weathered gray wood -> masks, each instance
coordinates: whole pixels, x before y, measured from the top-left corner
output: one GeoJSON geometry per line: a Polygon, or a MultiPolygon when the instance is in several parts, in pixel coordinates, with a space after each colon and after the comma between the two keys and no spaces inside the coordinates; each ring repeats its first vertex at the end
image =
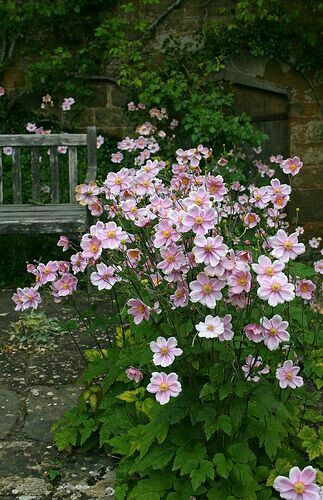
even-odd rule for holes
{"type": "Polygon", "coordinates": [[[2,149],[0,149],[0,205],[4,204],[3,203],[3,170],[2,153],[2,149]]]}
{"type": "Polygon", "coordinates": [[[235,84],[244,85],[255,88],[284,95],[288,95],[288,91],[284,88],[275,85],[270,82],[263,80],[241,73],[237,71],[224,70],[219,72],[213,77],[212,76],[212,81],[218,81],[223,80],[228,81],[235,84]]]}
{"type": "Polygon", "coordinates": [[[29,205],[15,205],[15,211],[8,211],[9,206],[4,205],[0,206],[0,234],[40,233],[48,233],[61,234],[65,232],[70,233],[84,232],[87,227],[87,212],[85,207],[69,204],[58,204],[56,205],[45,205],[41,206],[29,205]]]}
{"type": "Polygon", "coordinates": [[[97,167],[97,144],[96,127],[87,127],[87,157],[88,163],[87,174],[85,182],[93,181],[96,179],[97,167]]]}
{"type": "Polygon", "coordinates": [[[13,166],[12,173],[13,195],[13,200],[15,204],[22,204],[21,177],[20,153],[20,152],[19,148],[13,148],[12,155],[12,162],[13,166]]]}
{"type": "Polygon", "coordinates": [[[26,134],[16,135],[9,135],[0,135],[0,146],[10,146],[17,147],[26,146],[30,147],[37,146],[87,146],[87,134],[57,134],[31,135],[26,134]]]}
{"type": "Polygon", "coordinates": [[[55,147],[51,147],[50,150],[50,155],[51,177],[51,202],[54,203],[59,203],[60,196],[59,195],[59,178],[58,157],[57,148],[55,147]]]}
{"type": "Polygon", "coordinates": [[[39,151],[38,147],[36,147],[31,149],[31,163],[32,169],[31,167],[32,175],[32,197],[33,201],[39,201],[40,199],[40,170],[39,151]]]}
{"type": "Polygon", "coordinates": [[[78,183],[77,149],[76,147],[70,147],[69,150],[69,189],[70,203],[74,203],[74,204],[78,203],[75,197],[75,189],[78,183]]]}

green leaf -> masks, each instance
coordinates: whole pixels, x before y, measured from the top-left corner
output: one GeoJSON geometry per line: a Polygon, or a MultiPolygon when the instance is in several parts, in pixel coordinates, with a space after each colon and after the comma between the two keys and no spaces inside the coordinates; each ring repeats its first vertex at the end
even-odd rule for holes
{"type": "Polygon", "coordinates": [[[308,454],[310,460],[314,460],[313,459],[323,455],[323,442],[319,438],[316,433],[314,429],[313,429],[308,426],[304,426],[298,434],[298,436],[302,441],[302,446],[308,454]]]}
{"type": "Polygon", "coordinates": [[[214,477],[214,468],[212,462],[206,460],[202,460],[199,464],[197,468],[191,471],[190,476],[192,484],[193,489],[195,492],[197,488],[202,484],[203,484],[206,479],[207,476],[211,479],[215,478],[214,477]]]}
{"type": "Polygon", "coordinates": [[[198,463],[204,459],[206,455],[206,451],[205,446],[200,443],[195,443],[194,445],[190,444],[180,447],[177,451],[172,470],[176,470],[181,468],[185,465],[187,461],[192,460],[194,463],[198,463]]]}
{"type": "Polygon", "coordinates": [[[55,442],[58,449],[58,451],[60,451],[64,450],[67,446],[71,445],[75,446],[77,442],[77,435],[78,437],[77,429],[73,427],[63,427],[58,430],[55,434],[55,442]]]}
{"type": "Polygon", "coordinates": [[[121,400],[129,403],[132,402],[138,401],[138,395],[139,397],[142,396],[145,392],[145,388],[144,390],[143,386],[132,391],[125,391],[117,396],[116,397],[121,400]]]}
{"type": "Polygon", "coordinates": [[[223,400],[227,398],[230,393],[231,395],[232,391],[232,384],[231,386],[230,382],[219,388],[219,394],[220,400],[223,400]]]}
{"type": "Polygon", "coordinates": [[[232,431],[231,419],[230,416],[226,415],[220,415],[217,421],[218,428],[222,430],[227,434],[230,436],[232,431]]]}
{"type": "Polygon", "coordinates": [[[240,442],[242,443],[237,443],[230,445],[227,449],[228,453],[233,460],[235,462],[244,464],[252,461],[256,460],[256,457],[249,447],[246,443],[240,442]]]}
{"type": "Polygon", "coordinates": [[[237,463],[233,465],[233,467],[232,474],[236,481],[242,485],[243,486],[249,486],[254,482],[253,478],[253,474],[251,469],[249,465],[241,463],[237,463]]]}
{"type": "Polygon", "coordinates": [[[223,453],[218,453],[214,456],[213,461],[214,465],[216,465],[216,470],[218,474],[222,477],[226,479],[229,477],[230,472],[231,472],[233,467],[233,463],[231,459],[226,459],[226,458],[223,453]]]}

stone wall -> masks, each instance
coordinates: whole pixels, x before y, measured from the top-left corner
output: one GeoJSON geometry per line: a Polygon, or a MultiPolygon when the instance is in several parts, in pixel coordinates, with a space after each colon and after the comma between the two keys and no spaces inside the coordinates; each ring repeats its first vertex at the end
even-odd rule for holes
{"type": "MultiPolygon", "coordinates": [[[[316,80],[316,74],[310,75],[309,80],[305,79],[302,75],[286,65],[263,58],[251,58],[247,56],[240,57],[238,61],[232,61],[230,69],[238,75],[249,76],[260,81],[275,85],[286,90],[288,99],[289,151],[291,155],[299,155],[304,163],[302,174],[294,179],[295,194],[292,201],[291,214],[295,213],[295,208],[300,206],[299,223],[314,231],[316,236],[323,227],[323,204],[321,203],[323,191],[323,155],[322,138],[323,134],[322,117],[318,100],[323,95],[323,88],[316,80]],[[311,86],[315,86],[315,94],[311,86]]],[[[122,136],[126,130],[126,121],[121,108],[125,103],[125,99],[114,84],[100,81],[93,81],[94,95],[83,117],[84,126],[95,125],[104,134],[116,137],[122,136]]],[[[184,40],[191,37],[205,19],[222,18],[219,12],[220,7],[227,6],[228,2],[220,0],[208,2],[204,0],[182,0],[177,7],[161,20],[155,31],[151,42],[158,45],[173,31],[180,32],[184,40]]],[[[18,87],[23,87],[23,75],[21,69],[21,63],[19,61],[8,70],[2,81],[2,85],[11,92],[15,92],[18,87]]],[[[146,14],[153,23],[175,0],[162,0],[158,5],[150,5],[138,8],[136,12],[136,18],[142,18],[146,14]]],[[[118,8],[123,4],[119,2],[118,8]]]]}

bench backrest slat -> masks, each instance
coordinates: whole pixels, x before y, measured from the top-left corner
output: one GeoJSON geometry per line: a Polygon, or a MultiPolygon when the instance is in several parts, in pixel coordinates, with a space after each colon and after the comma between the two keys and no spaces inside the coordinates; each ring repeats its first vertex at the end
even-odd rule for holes
{"type": "MultiPolygon", "coordinates": [[[[0,135],[0,146],[2,147],[6,146],[17,147],[28,146],[26,147],[41,146],[87,146],[87,134],[68,134],[64,133],[62,134],[47,134],[42,135],[38,134],[32,135],[25,134],[17,135],[0,135]]],[[[95,127],[88,127],[94,130],[95,133],[95,127]]]]}
{"type": "Polygon", "coordinates": [[[31,157],[32,179],[32,197],[33,201],[40,201],[40,164],[39,151],[38,147],[35,147],[31,149],[31,157]]]}
{"type": "Polygon", "coordinates": [[[87,132],[87,159],[88,163],[87,174],[85,182],[96,181],[97,165],[97,146],[96,127],[88,127],[87,132]]]}
{"type": "Polygon", "coordinates": [[[2,154],[2,148],[0,151],[0,205],[4,204],[3,203],[3,171],[2,154]]]}
{"type": "Polygon", "coordinates": [[[75,147],[69,147],[68,153],[69,155],[69,191],[70,203],[78,203],[75,197],[75,189],[78,183],[78,175],[77,154],[77,148],[75,147]]]}
{"type": "Polygon", "coordinates": [[[50,156],[51,178],[51,202],[54,203],[59,203],[60,196],[59,189],[59,175],[58,160],[57,147],[51,147],[50,150],[50,156]]]}
{"type": "Polygon", "coordinates": [[[20,153],[20,149],[16,147],[14,147],[12,151],[12,162],[13,166],[12,173],[13,195],[13,199],[15,204],[21,204],[22,202],[21,179],[21,174],[20,153]]]}

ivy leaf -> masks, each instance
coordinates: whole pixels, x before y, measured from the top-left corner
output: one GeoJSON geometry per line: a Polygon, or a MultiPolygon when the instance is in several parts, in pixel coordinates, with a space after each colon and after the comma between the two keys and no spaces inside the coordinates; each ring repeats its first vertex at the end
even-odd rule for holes
{"type": "Polygon", "coordinates": [[[226,459],[226,458],[223,453],[218,453],[214,456],[213,461],[214,465],[216,465],[216,470],[218,474],[222,477],[226,479],[229,477],[230,472],[231,472],[233,467],[233,463],[231,459],[226,459]]]}
{"type": "Polygon", "coordinates": [[[240,442],[242,443],[237,443],[230,445],[227,449],[228,453],[233,460],[235,462],[244,464],[252,461],[256,460],[256,457],[247,444],[240,442]]]}
{"type": "Polygon", "coordinates": [[[218,426],[219,429],[223,430],[226,434],[230,436],[232,431],[231,419],[230,416],[226,415],[220,415],[217,422],[218,426]]]}
{"type": "Polygon", "coordinates": [[[308,454],[310,460],[314,460],[313,459],[323,455],[323,442],[319,438],[316,433],[314,429],[313,429],[308,426],[304,426],[298,434],[298,436],[302,441],[302,446],[308,454]]]}
{"type": "Polygon", "coordinates": [[[211,479],[215,478],[214,477],[214,469],[213,465],[210,461],[206,460],[202,460],[199,464],[198,468],[191,471],[190,476],[192,484],[192,485],[194,491],[202,484],[203,484],[206,479],[207,476],[211,479]]]}

